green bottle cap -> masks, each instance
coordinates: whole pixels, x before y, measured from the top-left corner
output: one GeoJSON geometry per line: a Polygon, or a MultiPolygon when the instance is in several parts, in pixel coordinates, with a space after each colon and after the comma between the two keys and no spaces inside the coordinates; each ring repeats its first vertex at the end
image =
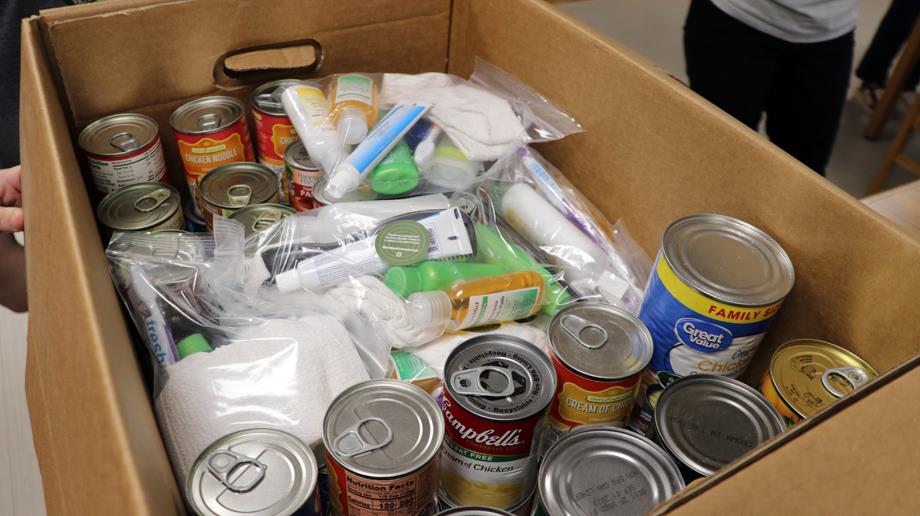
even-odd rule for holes
{"type": "Polygon", "coordinates": [[[175,343],[181,360],[193,354],[201,352],[209,353],[213,350],[206,339],[199,333],[194,333],[175,343]]]}
{"type": "Polygon", "coordinates": [[[417,268],[413,267],[391,267],[387,272],[384,279],[387,287],[396,294],[404,298],[411,294],[422,290],[422,285],[421,276],[417,268]]]}
{"type": "Polygon", "coordinates": [[[371,188],[374,192],[385,195],[400,195],[411,191],[417,187],[419,182],[419,172],[413,156],[408,146],[404,141],[400,141],[391,151],[384,160],[375,167],[368,176],[371,188]]]}

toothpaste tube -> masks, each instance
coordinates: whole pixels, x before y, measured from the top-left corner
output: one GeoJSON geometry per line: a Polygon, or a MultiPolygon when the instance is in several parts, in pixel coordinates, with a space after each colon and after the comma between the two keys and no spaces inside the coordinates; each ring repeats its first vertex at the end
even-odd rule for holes
{"type": "Polygon", "coordinates": [[[157,301],[158,297],[156,292],[144,277],[140,265],[131,265],[131,290],[134,303],[136,303],[135,312],[141,315],[144,333],[150,349],[159,364],[164,367],[175,364],[180,358],[173,339],[157,301]]]}
{"type": "MultiPolygon", "coordinates": [[[[384,273],[388,266],[377,253],[376,244],[376,234],[367,238],[341,246],[327,252],[299,261],[294,269],[280,273],[275,276],[276,284],[280,292],[290,292],[302,289],[320,291],[363,275],[384,273]]],[[[429,236],[429,246],[427,256],[422,259],[431,260],[470,255],[474,252],[473,244],[475,240],[470,234],[471,230],[458,208],[449,208],[416,221],[425,228],[429,236]]]]}
{"type": "Polygon", "coordinates": [[[425,114],[432,107],[430,103],[397,104],[374,127],[368,135],[342,163],[338,164],[327,182],[325,192],[331,198],[338,199],[357,188],[368,174],[390,151],[403,137],[425,114]]]}

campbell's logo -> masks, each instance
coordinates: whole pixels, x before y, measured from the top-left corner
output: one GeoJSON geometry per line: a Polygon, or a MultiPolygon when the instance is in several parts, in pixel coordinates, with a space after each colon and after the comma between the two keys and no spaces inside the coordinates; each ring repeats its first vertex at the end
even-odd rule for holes
{"type": "Polygon", "coordinates": [[[732,335],[729,330],[721,326],[702,320],[691,318],[682,318],[677,321],[675,325],[675,333],[678,339],[684,344],[698,351],[710,353],[721,351],[729,347],[732,341],[732,335]]]}
{"type": "Polygon", "coordinates": [[[498,447],[514,447],[523,444],[521,438],[522,429],[509,430],[497,435],[494,429],[477,430],[472,427],[466,425],[454,417],[450,410],[452,404],[445,398],[443,410],[447,423],[458,432],[460,438],[469,441],[485,446],[498,447]]]}

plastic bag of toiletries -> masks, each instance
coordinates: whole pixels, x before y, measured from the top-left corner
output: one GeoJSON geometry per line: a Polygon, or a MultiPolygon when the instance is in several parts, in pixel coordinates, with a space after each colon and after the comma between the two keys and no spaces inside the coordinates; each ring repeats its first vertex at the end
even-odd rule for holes
{"type": "Polygon", "coordinates": [[[268,231],[253,236],[245,243],[248,262],[243,291],[264,299],[322,298],[324,308],[337,314],[353,334],[366,332],[383,342],[377,349],[415,347],[431,341],[447,332],[531,317],[539,313],[551,315],[572,298],[555,269],[545,265],[523,247],[507,240],[495,225],[489,223],[469,197],[434,195],[413,198],[334,204],[286,218],[268,231]]]}
{"type": "Polygon", "coordinates": [[[581,125],[542,96],[502,70],[479,59],[470,80],[442,73],[407,74],[342,74],[296,84],[283,91],[282,103],[313,161],[326,173],[324,196],[336,202],[365,184],[379,196],[397,196],[468,189],[480,178],[486,162],[496,160],[522,143],[554,140],[582,130],[581,125]]]}
{"type": "Polygon", "coordinates": [[[548,261],[561,269],[563,278],[579,297],[600,297],[633,313],[637,312],[641,304],[643,289],[649,275],[651,261],[627,234],[621,221],[612,228],[602,214],[574,188],[556,168],[529,146],[521,146],[514,152],[496,162],[487,173],[487,180],[483,187],[495,216],[513,229],[529,243],[539,248],[549,257],[548,261]]]}
{"type": "Polygon", "coordinates": [[[256,299],[233,287],[232,276],[239,273],[238,244],[227,238],[229,246],[208,236],[179,233],[115,233],[106,252],[117,289],[148,348],[155,357],[154,402],[158,422],[179,484],[183,486],[198,456],[218,438],[235,431],[252,428],[273,428],[289,432],[309,444],[318,443],[322,435],[322,418],[317,418],[343,389],[372,377],[357,350],[356,339],[335,315],[314,307],[256,299]]]}

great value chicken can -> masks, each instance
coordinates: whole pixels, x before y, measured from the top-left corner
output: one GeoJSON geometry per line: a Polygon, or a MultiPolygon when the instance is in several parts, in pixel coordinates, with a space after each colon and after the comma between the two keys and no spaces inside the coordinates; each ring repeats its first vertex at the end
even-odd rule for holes
{"type": "Polygon", "coordinates": [[[452,506],[481,505],[509,510],[519,506],[532,493],[537,469],[536,450],[538,425],[556,389],[556,379],[552,364],[543,352],[524,340],[506,335],[492,334],[472,338],[459,345],[448,358],[444,367],[445,385],[442,408],[446,429],[441,461],[442,466],[440,496],[452,506]]]}

